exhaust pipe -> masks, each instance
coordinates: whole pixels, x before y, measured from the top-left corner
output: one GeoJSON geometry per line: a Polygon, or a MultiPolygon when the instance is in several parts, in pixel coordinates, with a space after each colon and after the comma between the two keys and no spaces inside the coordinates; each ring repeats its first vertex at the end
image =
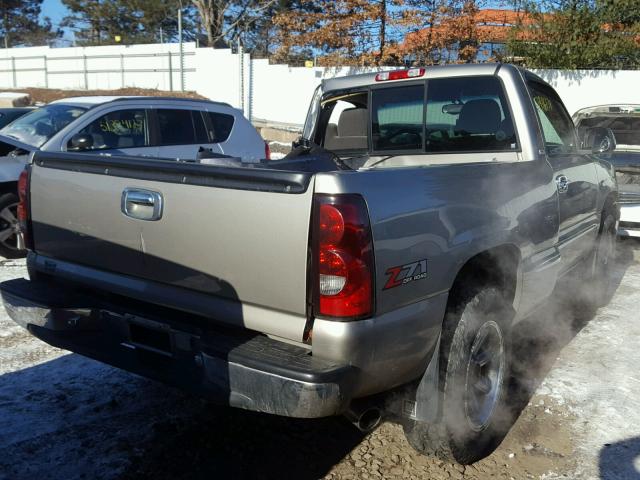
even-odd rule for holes
{"type": "Polygon", "coordinates": [[[343,415],[361,431],[367,433],[373,430],[381,423],[382,417],[382,410],[377,406],[370,403],[352,403],[349,408],[343,415]]]}

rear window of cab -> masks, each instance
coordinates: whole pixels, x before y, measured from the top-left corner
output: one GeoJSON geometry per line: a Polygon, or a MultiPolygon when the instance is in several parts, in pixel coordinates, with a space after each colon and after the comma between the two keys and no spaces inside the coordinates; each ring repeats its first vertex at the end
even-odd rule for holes
{"type": "Polygon", "coordinates": [[[518,150],[518,143],[511,113],[501,81],[495,75],[433,79],[424,82],[396,83],[381,88],[377,86],[364,91],[331,96],[323,100],[319,125],[320,141],[325,148],[340,152],[368,151],[372,152],[425,153],[490,152],[513,151],[518,150]]]}

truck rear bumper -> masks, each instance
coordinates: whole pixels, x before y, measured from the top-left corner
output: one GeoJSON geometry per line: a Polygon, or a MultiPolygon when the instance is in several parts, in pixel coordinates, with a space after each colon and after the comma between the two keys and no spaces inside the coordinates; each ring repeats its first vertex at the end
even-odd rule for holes
{"type": "Polygon", "coordinates": [[[19,279],[0,284],[0,289],[6,310],[13,320],[47,343],[201,395],[225,405],[286,416],[310,418],[335,415],[343,412],[350,403],[356,368],[312,357],[307,349],[272,339],[262,335],[229,329],[211,329],[202,318],[191,318],[186,314],[143,304],[120,297],[105,299],[94,294],[82,293],[49,281],[30,281],[19,279]]]}

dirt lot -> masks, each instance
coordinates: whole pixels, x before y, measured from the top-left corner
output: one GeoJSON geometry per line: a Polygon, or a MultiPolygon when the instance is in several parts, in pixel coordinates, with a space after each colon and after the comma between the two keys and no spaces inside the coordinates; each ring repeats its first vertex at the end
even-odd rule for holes
{"type": "Polygon", "coordinates": [[[13,90],[9,89],[4,89],[1,91],[29,93],[32,104],[43,103],[45,104],[53,101],[70,97],[99,95],[116,96],[167,96],[183,98],[191,98],[204,99],[206,98],[194,92],[188,91],[184,92],[174,91],[173,92],[151,89],[135,88],[132,87],[114,90],[68,90],[56,89],[34,88],[26,88],[13,90]]]}
{"type": "MultiPolygon", "coordinates": [[[[13,324],[2,311],[0,315],[0,479],[152,478],[157,479],[241,478],[344,479],[404,478],[409,479],[561,479],[640,479],[640,374],[639,321],[640,289],[640,243],[625,241],[621,246],[613,283],[617,288],[611,303],[594,314],[586,312],[571,313],[566,304],[558,300],[525,325],[516,346],[526,379],[524,391],[512,392],[522,410],[518,421],[495,454],[470,467],[447,464],[418,455],[406,444],[400,427],[387,423],[366,436],[340,418],[310,421],[294,420],[217,407],[153,382],[47,346],[13,324]]],[[[23,261],[4,261],[0,267],[1,280],[25,275],[23,261]]]]}

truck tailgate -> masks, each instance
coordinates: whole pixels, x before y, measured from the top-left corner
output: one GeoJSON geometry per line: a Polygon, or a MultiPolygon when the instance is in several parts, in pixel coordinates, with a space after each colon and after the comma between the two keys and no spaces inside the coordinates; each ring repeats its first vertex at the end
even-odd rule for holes
{"type": "Polygon", "coordinates": [[[173,295],[194,292],[228,300],[238,308],[225,308],[217,320],[297,340],[302,339],[306,318],[308,232],[312,201],[312,174],[261,169],[225,168],[150,159],[42,153],[35,157],[31,175],[31,211],[35,249],[40,255],[96,269],[143,279],[175,288],[173,295]],[[126,189],[157,194],[162,207],[161,217],[154,221],[133,218],[124,213],[123,193],[126,189]]]}

